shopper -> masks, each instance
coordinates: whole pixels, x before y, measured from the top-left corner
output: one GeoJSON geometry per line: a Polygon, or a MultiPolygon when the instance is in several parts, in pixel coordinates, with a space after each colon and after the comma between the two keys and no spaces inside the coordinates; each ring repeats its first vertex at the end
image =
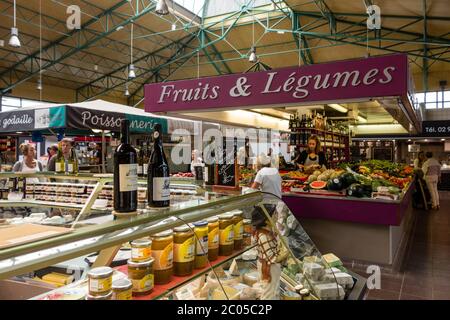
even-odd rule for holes
{"type": "Polygon", "coordinates": [[[263,198],[267,199],[275,197],[281,199],[281,184],[282,180],[277,168],[271,167],[271,158],[263,154],[262,154],[258,157],[257,162],[258,171],[252,186],[253,189],[260,189],[264,193],[263,198]]]}
{"type": "MultiPolygon", "coordinates": [[[[73,140],[69,138],[65,138],[60,141],[62,155],[63,155],[65,159],[69,159],[70,157],[73,146],[73,140]]],[[[47,170],[50,171],[56,171],[55,164],[58,155],[56,154],[52,156],[52,157],[49,161],[47,170]]]]}
{"type": "Polygon", "coordinates": [[[423,164],[422,168],[427,186],[431,195],[432,205],[432,209],[437,210],[439,209],[439,197],[437,185],[440,180],[441,176],[441,165],[437,160],[433,158],[432,152],[427,152],[426,155],[427,160],[423,164]]]}
{"type": "Polygon", "coordinates": [[[294,158],[294,163],[296,163],[298,168],[305,171],[311,168],[326,168],[326,158],[324,153],[321,149],[321,144],[319,138],[315,135],[311,135],[308,140],[308,148],[299,154],[295,160],[294,158]]]}
{"type": "Polygon", "coordinates": [[[422,169],[422,167],[424,163],[427,159],[425,155],[424,151],[420,151],[418,154],[418,158],[414,160],[414,168],[415,170],[422,169]]]}
{"type": "MultiPolygon", "coordinates": [[[[43,172],[43,166],[40,161],[36,159],[36,151],[34,145],[27,143],[22,143],[19,148],[23,156],[23,160],[16,162],[13,167],[14,172],[30,173],[43,172]]],[[[27,183],[36,183],[40,180],[36,177],[27,177],[26,180],[27,183]]]]}

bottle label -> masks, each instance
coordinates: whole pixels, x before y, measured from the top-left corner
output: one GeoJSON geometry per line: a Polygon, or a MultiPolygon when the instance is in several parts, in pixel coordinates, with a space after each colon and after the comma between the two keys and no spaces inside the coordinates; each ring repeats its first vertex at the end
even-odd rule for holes
{"type": "Polygon", "coordinates": [[[142,165],[138,165],[137,173],[138,175],[142,175],[143,173],[143,166],[142,165]]]}
{"type": "Polygon", "coordinates": [[[147,274],[141,279],[133,279],[131,280],[133,285],[133,291],[137,292],[148,291],[154,287],[154,275],[152,274],[147,274]]]}
{"type": "Polygon", "coordinates": [[[67,165],[68,170],[67,168],[67,170],[69,173],[73,173],[74,169],[73,171],[74,167],[74,165],[70,163],[67,165]]]}
{"type": "Polygon", "coordinates": [[[55,165],[55,171],[57,172],[61,172],[63,171],[62,166],[60,162],[56,162],[55,165]]]}
{"type": "Polygon", "coordinates": [[[138,165],[136,164],[120,164],[119,167],[119,192],[137,191],[138,180],[137,177],[138,165]]]}
{"type": "Polygon", "coordinates": [[[199,256],[206,255],[208,252],[208,228],[206,225],[204,228],[200,228],[195,231],[197,240],[196,243],[197,243],[196,248],[196,255],[199,256]]]}
{"type": "Polygon", "coordinates": [[[153,178],[153,200],[156,201],[168,201],[170,198],[170,178],[168,177],[157,177],[153,178]]]}
{"type": "Polygon", "coordinates": [[[173,264],[173,243],[168,244],[163,250],[154,250],[152,251],[152,255],[155,260],[154,261],[154,270],[164,270],[172,268],[173,264]]]}
{"type": "Polygon", "coordinates": [[[148,164],[147,163],[143,165],[143,174],[146,175],[148,174],[148,164]]]}
{"type": "Polygon", "coordinates": [[[211,229],[208,235],[208,245],[209,249],[215,249],[219,247],[219,227],[218,227],[211,229]]]}
{"type": "Polygon", "coordinates": [[[234,238],[235,240],[239,240],[243,239],[243,221],[240,221],[234,225],[234,238]]]}
{"type": "Polygon", "coordinates": [[[224,229],[220,230],[220,245],[230,245],[234,243],[234,226],[235,225],[231,224],[224,229]]]}
{"type": "Polygon", "coordinates": [[[209,182],[208,168],[206,165],[204,168],[204,180],[205,182],[209,182]]]}
{"type": "Polygon", "coordinates": [[[174,256],[173,258],[174,262],[180,263],[189,262],[193,261],[195,257],[194,254],[194,237],[191,237],[181,244],[174,243],[174,256]]]}

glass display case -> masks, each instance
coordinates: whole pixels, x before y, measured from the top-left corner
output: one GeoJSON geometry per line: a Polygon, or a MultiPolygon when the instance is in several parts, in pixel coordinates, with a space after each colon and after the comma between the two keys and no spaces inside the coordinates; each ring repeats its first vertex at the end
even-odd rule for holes
{"type": "MultiPolygon", "coordinates": [[[[171,208],[160,209],[148,208],[143,202],[136,216],[114,217],[107,201],[95,202],[112,181],[112,176],[95,175],[60,176],[49,174],[34,174],[45,184],[44,180],[61,181],[60,184],[48,184],[48,192],[59,193],[63,187],[76,199],[83,185],[91,186],[90,192],[82,193],[86,203],[66,203],[49,200],[39,200],[25,195],[23,199],[0,200],[3,215],[1,228],[6,231],[18,226],[38,225],[39,216],[24,208],[38,208],[48,215],[55,210],[61,210],[64,218],[67,212],[72,212],[72,219],[62,219],[60,224],[44,224],[45,228],[58,226],[57,232],[53,234],[47,229],[40,233],[25,234],[15,238],[0,238],[0,293],[4,287],[15,294],[5,297],[0,294],[0,299],[12,298],[33,299],[85,299],[88,295],[88,272],[96,267],[107,266],[113,268],[113,281],[132,276],[126,263],[131,257],[130,242],[137,239],[150,239],[159,233],[185,225],[194,232],[197,252],[200,239],[195,232],[196,223],[213,217],[227,215],[233,217],[228,224],[221,222],[218,237],[221,246],[227,246],[226,239],[231,240],[231,249],[218,255],[184,275],[172,275],[166,284],[154,284],[151,291],[145,294],[133,295],[133,299],[255,299],[284,299],[288,300],[327,299],[361,299],[365,285],[364,279],[347,271],[337,257],[328,255],[322,256],[289,209],[280,199],[266,200],[259,191],[244,188],[242,192],[230,194],[217,193],[194,184],[171,181],[171,208]],[[23,209],[20,217],[11,216],[13,211],[19,208],[23,209]]],[[[30,177],[23,174],[2,174],[1,179],[30,177]]],[[[178,247],[174,246],[169,259],[176,259],[178,247]]],[[[142,180],[142,187],[145,194],[145,184],[142,180]]]]}

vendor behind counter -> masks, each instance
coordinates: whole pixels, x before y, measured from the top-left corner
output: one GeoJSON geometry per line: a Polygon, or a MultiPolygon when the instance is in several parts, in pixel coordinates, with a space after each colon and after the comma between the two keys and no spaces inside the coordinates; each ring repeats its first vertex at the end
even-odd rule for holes
{"type": "Polygon", "coordinates": [[[307,149],[301,152],[294,160],[294,162],[300,171],[309,171],[310,168],[317,169],[322,168],[326,169],[327,166],[325,154],[321,148],[321,143],[319,139],[316,135],[311,135],[308,140],[308,145],[307,149]]]}

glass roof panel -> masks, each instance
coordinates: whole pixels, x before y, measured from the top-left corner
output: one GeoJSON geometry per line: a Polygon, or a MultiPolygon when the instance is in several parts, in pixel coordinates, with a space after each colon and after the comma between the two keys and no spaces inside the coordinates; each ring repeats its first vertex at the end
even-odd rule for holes
{"type": "Polygon", "coordinates": [[[196,15],[202,17],[203,13],[203,7],[205,4],[206,0],[174,0],[175,2],[182,6],[196,15]]]}

